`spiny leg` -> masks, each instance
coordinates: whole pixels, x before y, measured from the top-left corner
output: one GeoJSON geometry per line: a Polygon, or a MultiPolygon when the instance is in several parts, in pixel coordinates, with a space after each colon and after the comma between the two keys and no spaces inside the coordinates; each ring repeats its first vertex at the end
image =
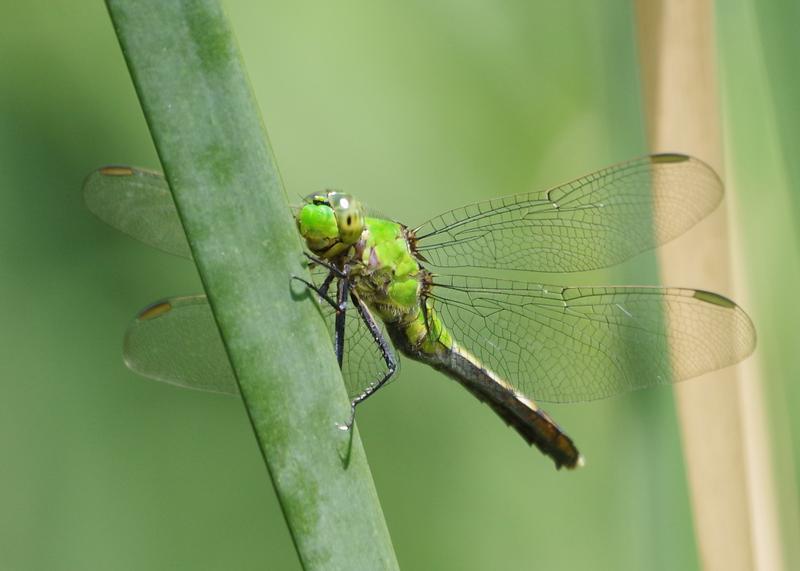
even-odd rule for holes
{"type": "Polygon", "coordinates": [[[328,295],[328,291],[332,282],[338,275],[331,270],[328,275],[320,286],[316,286],[316,284],[297,276],[292,276],[292,279],[298,281],[303,284],[309,289],[313,291],[318,295],[320,299],[328,303],[335,311],[339,312],[338,302],[328,295]]]}
{"type": "Polygon", "coordinates": [[[393,376],[397,369],[397,362],[390,346],[374,319],[362,302],[355,293],[351,293],[350,297],[360,316],[363,321],[367,326],[374,340],[380,349],[388,370],[381,380],[376,383],[365,388],[363,392],[355,397],[351,402],[351,412],[349,420],[344,424],[338,424],[337,427],[344,431],[349,431],[354,423],[355,411],[355,407],[377,391],[393,376]]]}
{"type": "Polygon", "coordinates": [[[292,276],[292,279],[297,280],[316,293],[320,298],[328,303],[334,310],[339,311],[338,302],[328,295],[328,291],[333,279],[338,278],[343,279],[347,277],[349,268],[341,269],[327,261],[314,256],[304,251],[304,254],[312,263],[326,268],[329,272],[322,284],[319,286],[303,278],[296,276],[292,276]]]}
{"type": "Polygon", "coordinates": [[[347,300],[350,290],[350,281],[345,277],[338,280],[337,295],[337,307],[335,320],[334,341],[334,346],[338,364],[341,370],[343,362],[343,354],[344,350],[347,300]]]}
{"type": "Polygon", "coordinates": [[[427,334],[430,335],[431,331],[428,310],[428,302],[427,304],[428,297],[424,295],[420,297],[420,308],[422,312],[423,316],[423,320],[427,334]]]}
{"type": "Polygon", "coordinates": [[[428,307],[428,300],[432,298],[427,295],[422,295],[420,303],[420,307],[423,315],[423,319],[427,335],[430,336],[436,330],[437,338],[432,341],[438,341],[442,333],[442,327],[433,328],[431,323],[430,314],[431,308],[428,307]]]}
{"type": "Polygon", "coordinates": [[[338,428],[344,431],[349,431],[354,423],[355,407],[377,391],[394,375],[397,369],[397,362],[390,346],[369,312],[355,293],[350,291],[349,266],[340,269],[328,262],[306,253],[306,257],[313,262],[329,270],[327,277],[319,287],[301,278],[294,278],[313,290],[336,311],[334,338],[334,348],[340,368],[342,369],[345,337],[347,298],[351,298],[361,318],[367,326],[374,340],[380,349],[387,368],[387,372],[380,381],[368,387],[351,401],[351,412],[348,421],[343,424],[337,424],[338,428]],[[337,299],[333,300],[328,294],[331,282],[338,277],[337,292],[337,299]]]}
{"type": "Polygon", "coordinates": [[[325,279],[319,287],[317,293],[324,297],[328,297],[327,293],[330,286],[333,280],[336,276],[334,272],[330,272],[325,279]]]}
{"type": "Polygon", "coordinates": [[[346,277],[347,271],[339,268],[336,265],[332,264],[328,261],[324,260],[306,252],[303,254],[313,263],[321,266],[327,269],[337,277],[342,278],[346,277]]]}
{"type": "Polygon", "coordinates": [[[323,263],[325,267],[329,269],[329,274],[319,287],[305,279],[294,276],[294,278],[316,292],[319,297],[327,302],[335,311],[334,348],[340,369],[342,369],[345,337],[347,301],[350,291],[349,266],[345,266],[343,270],[321,262],[306,253],[309,258],[318,263],[323,263]],[[338,277],[336,301],[328,295],[331,282],[338,277]]]}

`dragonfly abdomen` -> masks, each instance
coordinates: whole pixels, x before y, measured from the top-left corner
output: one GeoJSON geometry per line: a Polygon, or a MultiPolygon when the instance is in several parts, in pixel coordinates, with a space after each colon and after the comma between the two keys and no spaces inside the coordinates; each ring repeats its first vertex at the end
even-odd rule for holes
{"type": "Polygon", "coordinates": [[[412,332],[416,322],[402,326],[398,323],[386,323],[387,329],[396,347],[406,356],[429,365],[457,381],[481,401],[489,405],[507,424],[515,429],[529,445],[534,445],[543,453],[551,458],[559,469],[563,466],[571,469],[583,465],[583,459],[573,442],[547,414],[533,402],[517,392],[505,381],[492,371],[483,366],[478,359],[454,342],[435,314],[428,319],[433,321],[431,330],[438,330],[438,336],[432,336],[430,332],[415,343],[409,341],[416,337],[412,332]]]}
{"type": "Polygon", "coordinates": [[[490,406],[507,424],[515,429],[529,445],[534,445],[543,453],[551,458],[559,470],[562,466],[572,469],[582,465],[583,459],[570,437],[563,432],[547,413],[530,400],[516,392],[510,385],[491,371],[482,366],[475,357],[454,343],[453,347],[442,361],[441,365],[435,367],[456,380],[480,400],[490,406]]]}

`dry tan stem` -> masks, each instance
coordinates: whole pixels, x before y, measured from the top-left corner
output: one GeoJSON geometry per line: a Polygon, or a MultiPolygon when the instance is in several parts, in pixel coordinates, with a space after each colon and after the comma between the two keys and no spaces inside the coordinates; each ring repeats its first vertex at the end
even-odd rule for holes
{"type": "MultiPolygon", "coordinates": [[[[698,547],[703,568],[714,570],[754,569],[755,551],[744,437],[743,407],[748,406],[739,387],[743,370],[737,367],[724,369],[676,387],[677,406],[682,435],[698,547]]],[[[673,151],[696,155],[722,173],[719,100],[717,90],[713,2],[709,0],[638,0],[637,15],[650,147],[656,152],[673,151]]],[[[733,291],[726,213],[724,206],[694,230],[663,249],[660,261],[663,282],[671,284],[696,286],[730,295],[733,291]]],[[[747,375],[755,375],[755,367],[747,367],[747,375]]]]}

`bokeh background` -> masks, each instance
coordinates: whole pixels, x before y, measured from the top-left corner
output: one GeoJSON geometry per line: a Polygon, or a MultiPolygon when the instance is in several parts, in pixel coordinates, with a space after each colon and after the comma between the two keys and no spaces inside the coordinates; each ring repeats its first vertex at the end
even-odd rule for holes
{"type": "MultiPolygon", "coordinates": [[[[0,569],[299,569],[298,561],[241,402],[233,398],[188,391],[138,378],[121,364],[121,333],[137,309],[158,298],[201,290],[191,264],[149,249],[100,224],[82,207],[82,178],[95,167],[116,162],[158,168],[157,158],[104,5],[101,1],[35,0],[5,5],[0,25],[0,530],[0,569]]],[[[230,0],[224,2],[240,44],[290,198],[324,188],[346,189],[377,209],[412,225],[467,201],[541,188],[646,152],[633,6],[627,1],[583,2],[293,2],[230,0]]],[[[651,390],[602,402],[549,408],[584,451],[589,465],[576,473],[561,473],[455,383],[406,359],[401,378],[359,410],[358,422],[401,566],[407,569],[691,569],[699,566],[671,390],[651,390]]],[[[738,268],[749,294],[742,300],[760,330],[759,363],[765,378],[784,534],[796,531],[798,481],[794,471],[800,425],[792,415],[800,400],[795,330],[800,317],[794,297],[800,278],[796,221],[800,215],[797,157],[800,89],[790,54],[800,49],[790,23],[800,17],[797,5],[735,0],[718,8],[722,95],[731,201],[735,201],[738,268]]],[[[658,283],[655,258],[645,254],[610,273],[568,277],[571,282],[658,283]]],[[[787,562],[798,559],[787,541],[787,562]]]]}

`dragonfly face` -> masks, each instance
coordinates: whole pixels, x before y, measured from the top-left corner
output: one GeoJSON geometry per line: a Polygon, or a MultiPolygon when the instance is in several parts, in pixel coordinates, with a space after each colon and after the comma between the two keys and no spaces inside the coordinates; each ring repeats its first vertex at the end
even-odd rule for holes
{"type": "Polygon", "coordinates": [[[317,193],[307,196],[306,202],[297,215],[298,230],[305,240],[309,249],[316,254],[326,257],[332,257],[359,241],[364,228],[364,214],[362,205],[349,194],[333,191],[322,193],[317,193]]]}

